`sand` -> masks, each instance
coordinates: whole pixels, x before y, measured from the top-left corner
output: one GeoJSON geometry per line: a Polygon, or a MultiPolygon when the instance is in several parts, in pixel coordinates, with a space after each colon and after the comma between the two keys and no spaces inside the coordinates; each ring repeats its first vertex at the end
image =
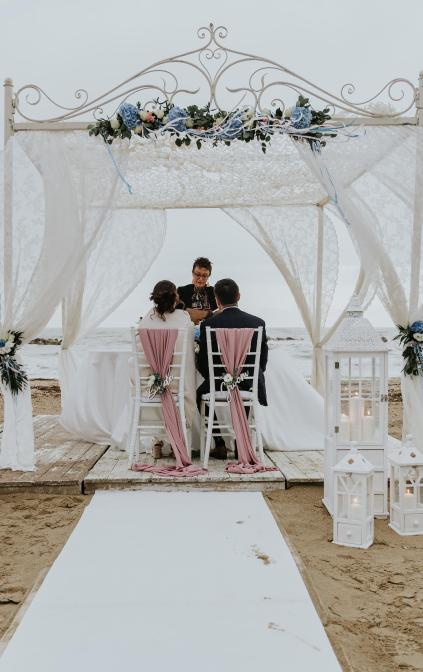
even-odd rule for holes
{"type": "Polygon", "coordinates": [[[75,496],[27,495],[12,494],[0,496],[0,637],[4,634],[25,598],[35,583],[54,561],[80,517],[84,508],[92,498],[82,495],[75,496]]]}
{"type": "MultiPolygon", "coordinates": [[[[377,520],[375,545],[365,551],[337,546],[332,543],[332,522],[321,502],[322,486],[297,486],[285,491],[276,491],[267,495],[267,500],[302,569],[307,585],[344,670],[359,672],[396,672],[400,670],[423,670],[423,537],[400,537],[389,528],[386,520],[377,520]]],[[[18,495],[2,495],[0,502],[0,637],[5,633],[22,603],[37,581],[54,561],[90,499],[86,496],[18,495]]],[[[60,410],[60,391],[57,381],[31,381],[34,414],[57,414],[60,410]]],[[[399,381],[392,379],[389,388],[389,432],[400,439],[402,406],[399,381]]]]}
{"type": "Polygon", "coordinates": [[[310,485],[293,487],[287,490],[270,493],[266,498],[288,542],[304,567],[304,576],[329,637],[345,670],[357,672],[396,672],[400,670],[423,670],[423,536],[401,537],[389,528],[386,520],[375,520],[375,543],[367,550],[346,548],[332,543],[332,520],[321,502],[323,487],[310,485]]]}

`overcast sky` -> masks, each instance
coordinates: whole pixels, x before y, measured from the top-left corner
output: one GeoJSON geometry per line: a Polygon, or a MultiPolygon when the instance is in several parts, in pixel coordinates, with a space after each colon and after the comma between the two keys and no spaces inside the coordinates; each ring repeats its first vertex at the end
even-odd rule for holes
{"type": "MultiPolygon", "coordinates": [[[[84,87],[91,95],[100,94],[153,62],[199,46],[196,29],[211,22],[229,28],[227,46],[273,59],[332,92],[338,93],[345,82],[356,83],[358,100],[371,97],[388,81],[396,77],[404,77],[416,82],[423,65],[423,0],[354,0],[319,0],[248,2],[214,1],[208,4],[191,0],[180,2],[129,0],[122,2],[104,0],[0,0],[0,78],[12,77],[16,88],[28,83],[36,83],[60,104],[72,104],[73,91],[84,87]]],[[[106,326],[128,325],[148,306],[147,296],[154,282],[166,276],[178,284],[189,283],[192,259],[199,255],[209,256],[215,264],[213,278],[233,276],[241,286],[243,308],[263,316],[271,326],[302,326],[301,319],[283,279],[273,264],[248,234],[220,211],[209,210],[169,211],[168,237],[162,252],[142,284],[106,322],[106,326]]],[[[341,253],[340,281],[330,316],[335,317],[354,284],[358,264],[343,228],[339,226],[341,253]]],[[[390,320],[376,300],[368,313],[375,325],[390,325],[390,320]]]]}

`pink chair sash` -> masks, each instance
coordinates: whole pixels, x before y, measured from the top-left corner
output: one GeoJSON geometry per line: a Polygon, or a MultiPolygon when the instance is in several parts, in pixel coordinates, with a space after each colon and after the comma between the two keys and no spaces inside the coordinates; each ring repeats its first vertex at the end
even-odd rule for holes
{"type": "MultiPolygon", "coordinates": [[[[238,454],[238,462],[228,463],[225,468],[226,472],[245,474],[251,474],[262,471],[272,471],[278,469],[274,467],[267,467],[259,461],[252,446],[247,416],[241,397],[240,391],[237,386],[230,392],[229,403],[232,425],[236,437],[238,454]]],[[[249,328],[241,329],[216,329],[216,336],[220,351],[222,361],[228,373],[233,374],[240,371],[245,362],[247,354],[250,348],[254,330],[249,328]]]]}
{"type": "MultiPolygon", "coordinates": [[[[176,467],[172,465],[157,465],[134,464],[131,468],[136,471],[146,471],[165,476],[190,476],[208,473],[204,469],[194,466],[189,459],[180,417],[176,403],[169,386],[162,395],[160,395],[166,432],[176,460],[176,467]]],[[[138,333],[146,359],[153,372],[159,374],[163,379],[168,374],[173,356],[178,333],[178,329],[140,329],[138,333]]]]}

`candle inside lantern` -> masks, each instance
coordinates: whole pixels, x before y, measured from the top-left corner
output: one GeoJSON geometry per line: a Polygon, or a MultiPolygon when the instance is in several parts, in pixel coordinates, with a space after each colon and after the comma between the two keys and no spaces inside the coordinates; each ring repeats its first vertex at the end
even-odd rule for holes
{"type": "Polygon", "coordinates": [[[374,418],[371,414],[371,412],[369,408],[364,415],[362,419],[363,423],[363,441],[372,441],[374,437],[374,418]]]}
{"type": "Polygon", "coordinates": [[[408,506],[413,507],[414,499],[414,494],[413,487],[411,486],[406,486],[404,496],[404,502],[405,506],[408,506]]]}
{"type": "Polygon", "coordinates": [[[351,514],[352,518],[360,518],[361,514],[362,506],[361,508],[360,498],[354,495],[351,499],[351,514]]]}
{"type": "Polygon", "coordinates": [[[362,418],[362,398],[358,396],[358,392],[349,400],[350,412],[350,418],[351,426],[350,431],[351,441],[360,441],[360,430],[362,418]]]}

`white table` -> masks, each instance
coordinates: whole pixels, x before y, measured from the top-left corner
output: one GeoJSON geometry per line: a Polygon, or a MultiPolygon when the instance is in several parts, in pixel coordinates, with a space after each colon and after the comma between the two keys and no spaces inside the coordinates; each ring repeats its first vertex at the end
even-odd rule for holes
{"type": "MultiPolygon", "coordinates": [[[[130,363],[131,350],[98,349],[89,351],[81,356],[75,367],[75,376],[69,387],[69,393],[61,418],[62,423],[67,430],[85,440],[103,444],[113,444],[125,450],[129,420],[130,363]]],[[[294,363],[279,346],[270,349],[266,378],[269,407],[261,408],[264,445],[275,450],[324,450],[324,421],[323,400],[298,372],[294,363]]],[[[193,449],[197,448],[196,427],[199,423],[199,417],[196,413],[193,430],[193,449]]]]}

